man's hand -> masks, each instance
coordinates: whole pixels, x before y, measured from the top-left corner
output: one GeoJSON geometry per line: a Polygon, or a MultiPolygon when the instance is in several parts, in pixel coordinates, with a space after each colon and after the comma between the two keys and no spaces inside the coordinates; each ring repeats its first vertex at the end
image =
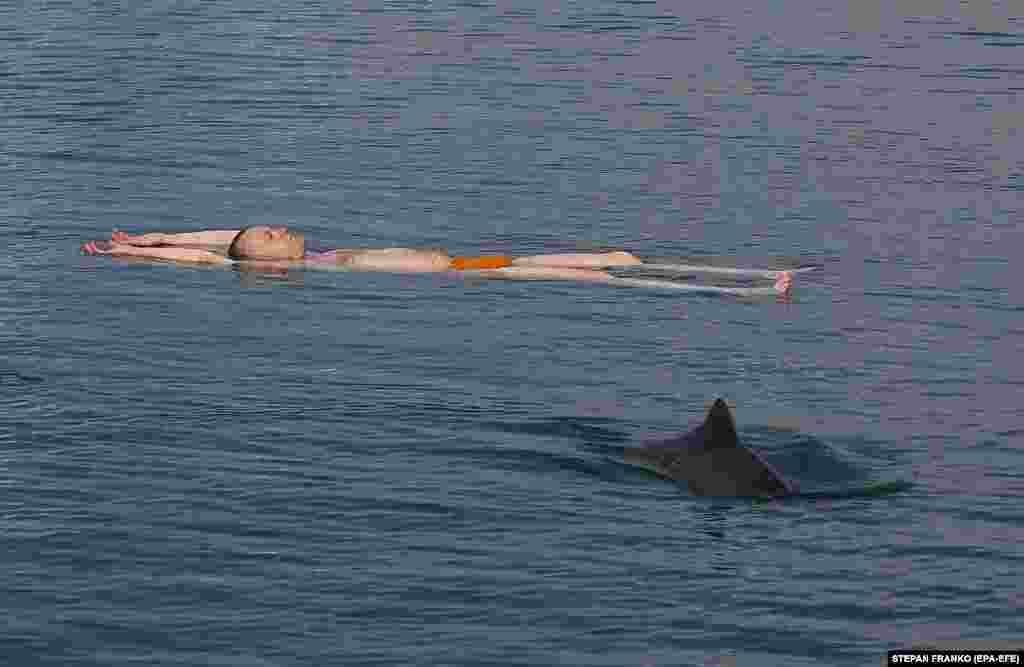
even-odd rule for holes
{"type": "Polygon", "coordinates": [[[109,255],[114,254],[118,245],[117,243],[109,241],[93,241],[82,244],[81,250],[84,254],[91,255],[109,255]]]}

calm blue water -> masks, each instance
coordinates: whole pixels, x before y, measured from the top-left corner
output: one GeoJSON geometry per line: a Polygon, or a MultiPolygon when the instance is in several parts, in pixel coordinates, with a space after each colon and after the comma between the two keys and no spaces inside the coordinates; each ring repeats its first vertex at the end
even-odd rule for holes
{"type": "Polygon", "coordinates": [[[858,3],[710,3],[696,10],[675,2],[283,2],[267,10],[239,0],[118,3],[62,1],[0,4],[0,283],[0,658],[9,665],[870,665],[891,649],[935,640],[1019,640],[1024,632],[1023,288],[1012,263],[1024,245],[1021,204],[1024,187],[1024,24],[1005,4],[905,2],[869,9],[858,3]],[[825,270],[800,278],[790,303],[554,283],[465,283],[448,278],[320,272],[272,276],[81,257],[78,244],[117,229],[179,231],[288,223],[324,247],[407,245],[470,253],[624,247],[647,257],[702,257],[749,267],[784,261],[822,262],[825,270]],[[703,499],[622,463],[621,448],[692,427],[717,395],[734,405],[741,435],[813,494],[770,504],[703,499]],[[903,483],[895,494],[862,493],[877,480],[903,483]]]}

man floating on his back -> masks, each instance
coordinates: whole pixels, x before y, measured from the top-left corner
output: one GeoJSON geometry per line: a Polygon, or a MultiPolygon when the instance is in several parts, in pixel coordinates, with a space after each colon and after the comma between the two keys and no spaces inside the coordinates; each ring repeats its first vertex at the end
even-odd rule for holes
{"type": "Polygon", "coordinates": [[[528,280],[570,280],[620,285],[732,293],[741,295],[788,294],[793,283],[790,271],[758,272],[776,278],[773,288],[722,287],[665,281],[625,278],[612,275],[606,269],[644,266],[640,259],[627,252],[549,254],[514,258],[502,255],[451,257],[442,250],[423,250],[403,248],[371,249],[339,249],[317,253],[306,251],[304,236],[285,227],[253,226],[240,230],[213,230],[173,234],[159,233],[132,235],[118,231],[112,233],[110,241],[93,241],[82,245],[82,251],[91,255],[111,255],[188,263],[217,265],[241,263],[257,268],[321,267],[334,266],[357,270],[408,273],[457,272],[481,277],[528,280]]]}

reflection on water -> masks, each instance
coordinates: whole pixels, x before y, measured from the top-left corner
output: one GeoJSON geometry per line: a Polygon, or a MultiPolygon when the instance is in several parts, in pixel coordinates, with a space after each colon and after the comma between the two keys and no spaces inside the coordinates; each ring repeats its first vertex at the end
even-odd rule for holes
{"type": "Polygon", "coordinates": [[[301,268],[295,268],[268,266],[261,266],[245,262],[237,262],[230,267],[238,274],[238,284],[244,288],[291,287],[302,287],[304,283],[304,277],[305,271],[301,268]]]}

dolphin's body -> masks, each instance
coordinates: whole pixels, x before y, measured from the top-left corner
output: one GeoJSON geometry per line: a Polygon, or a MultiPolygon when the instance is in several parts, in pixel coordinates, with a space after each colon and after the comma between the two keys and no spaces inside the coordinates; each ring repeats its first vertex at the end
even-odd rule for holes
{"type": "Polygon", "coordinates": [[[693,494],[704,496],[781,496],[796,493],[796,486],[787,482],[765,461],[755,452],[739,444],[731,412],[723,400],[718,398],[712,406],[703,424],[682,436],[642,447],[625,449],[625,462],[648,468],[663,477],[686,482],[693,494]]]}

